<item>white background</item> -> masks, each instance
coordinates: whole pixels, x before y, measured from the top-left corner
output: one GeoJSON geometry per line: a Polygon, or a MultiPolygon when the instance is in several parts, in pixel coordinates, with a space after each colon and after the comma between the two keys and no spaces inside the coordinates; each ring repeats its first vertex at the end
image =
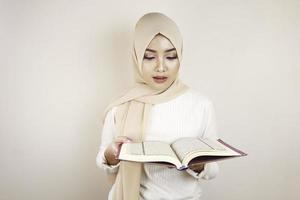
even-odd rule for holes
{"type": "Polygon", "coordinates": [[[177,23],[181,30],[184,40],[183,62],[181,66],[180,77],[188,85],[210,96],[215,105],[218,123],[219,136],[228,142],[235,145],[248,153],[247,157],[220,162],[220,173],[216,179],[202,182],[205,200],[217,200],[300,199],[297,185],[300,181],[300,93],[300,1],[286,0],[236,0],[178,1],[170,0],[160,1],[156,0],[150,1],[133,0],[121,1],[112,0],[108,1],[26,0],[0,0],[0,134],[0,200],[105,200],[109,189],[103,170],[97,168],[95,159],[100,142],[102,113],[107,104],[128,89],[133,83],[130,52],[132,44],[134,24],[145,12],[156,11],[165,13],[177,23]]]}

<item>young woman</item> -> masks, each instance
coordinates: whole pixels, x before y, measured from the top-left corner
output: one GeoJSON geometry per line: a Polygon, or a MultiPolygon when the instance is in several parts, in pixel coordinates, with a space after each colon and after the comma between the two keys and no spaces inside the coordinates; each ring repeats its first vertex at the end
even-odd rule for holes
{"type": "Polygon", "coordinates": [[[168,17],[160,13],[148,13],[140,18],[136,25],[133,49],[134,68],[136,85],[119,99],[109,105],[105,112],[101,143],[96,160],[99,167],[104,169],[113,179],[113,185],[110,191],[108,199],[119,200],[141,200],[167,199],[174,200],[201,199],[202,191],[198,181],[202,179],[213,179],[219,171],[218,164],[214,162],[203,165],[197,165],[184,171],[179,171],[175,168],[160,165],[122,161],[117,159],[122,143],[134,141],[157,140],[171,143],[180,137],[209,137],[217,140],[215,117],[213,105],[209,98],[184,84],[178,77],[182,55],[182,37],[176,24],[168,17]]]}

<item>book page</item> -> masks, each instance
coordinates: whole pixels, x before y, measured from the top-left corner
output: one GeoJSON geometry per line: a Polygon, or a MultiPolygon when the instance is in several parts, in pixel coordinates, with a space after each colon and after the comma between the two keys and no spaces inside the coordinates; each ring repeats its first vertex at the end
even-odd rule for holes
{"type": "Polygon", "coordinates": [[[123,143],[121,149],[119,156],[119,160],[124,160],[140,162],[168,162],[174,164],[178,168],[180,168],[181,164],[176,155],[168,143],[157,141],[145,141],[147,142],[135,143],[123,143]]]}
{"type": "Polygon", "coordinates": [[[180,139],[175,141],[171,146],[178,157],[180,161],[183,161],[184,157],[188,154],[195,151],[200,152],[208,152],[221,151],[225,151],[227,150],[217,143],[209,139],[191,138],[182,138],[180,139]]]}
{"type": "Polygon", "coordinates": [[[145,141],[147,142],[143,142],[144,147],[144,151],[145,155],[164,156],[168,156],[175,157],[177,160],[177,157],[168,143],[159,142],[157,141],[145,141]]]}
{"type": "Polygon", "coordinates": [[[122,146],[120,154],[124,154],[137,155],[144,155],[144,151],[143,148],[142,143],[123,143],[122,146]]]}
{"type": "Polygon", "coordinates": [[[176,154],[173,151],[169,144],[167,143],[156,141],[146,141],[148,142],[134,143],[124,143],[122,146],[122,154],[140,155],[155,156],[169,156],[177,158],[176,154]]]}

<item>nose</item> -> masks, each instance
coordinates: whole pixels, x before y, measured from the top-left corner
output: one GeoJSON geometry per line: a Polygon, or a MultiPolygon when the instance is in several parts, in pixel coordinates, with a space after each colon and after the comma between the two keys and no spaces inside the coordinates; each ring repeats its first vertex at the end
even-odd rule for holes
{"type": "Polygon", "coordinates": [[[162,72],[166,71],[166,66],[165,68],[164,62],[162,58],[158,59],[156,70],[158,72],[162,72]]]}

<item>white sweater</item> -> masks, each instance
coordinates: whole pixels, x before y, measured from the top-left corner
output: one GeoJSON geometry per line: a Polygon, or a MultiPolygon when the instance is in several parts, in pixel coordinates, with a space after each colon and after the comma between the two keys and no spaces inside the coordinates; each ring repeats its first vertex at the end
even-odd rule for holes
{"type": "MultiPolygon", "coordinates": [[[[214,108],[209,98],[193,89],[189,88],[185,93],[167,102],[159,104],[153,105],[145,133],[145,140],[157,140],[164,141],[171,143],[175,140],[181,137],[204,137],[217,138],[216,122],[214,108]]],[[[156,200],[160,199],[169,200],[201,200],[202,192],[199,182],[202,179],[208,180],[214,178],[220,170],[216,162],[205,164],[204,170],[199,174],[189,169],[185,171],[179,171],[175,168],[169,168],[163,165],[145,164],[143,169],[141,178],[140,197],[141,200],[156,200]]],[[[113,107],[107,114],[102,131],[102,140],[96,160],[97,166],[103,169],[108,173],[117,173],[119,164],[112,166],[106,164],[104,152],[108,144],[112,142],[113,138],[116,133],[114,123],[114,114],[117,107],[113,107]]],[[[108,199],[110,200],[114,189],[114,185],[110,191],[108,199]]]]}

